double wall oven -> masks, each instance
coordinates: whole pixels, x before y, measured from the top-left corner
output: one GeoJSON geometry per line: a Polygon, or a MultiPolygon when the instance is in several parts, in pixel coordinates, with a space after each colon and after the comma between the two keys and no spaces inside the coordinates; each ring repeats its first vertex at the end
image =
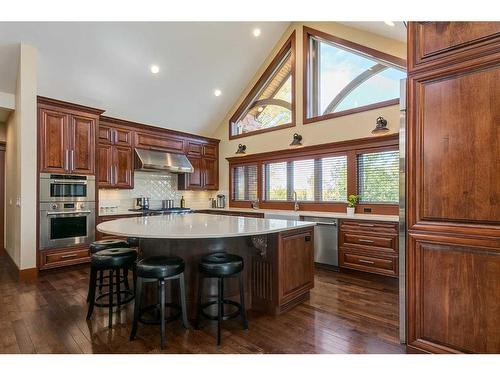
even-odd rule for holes
{"type": "Polygon", "coordinates": [[[95,176],[90,176],[41,173],[40,178],[40,224],[39,249],[46,249],[59,248],[89,243],[95,240],[95,176]]]}

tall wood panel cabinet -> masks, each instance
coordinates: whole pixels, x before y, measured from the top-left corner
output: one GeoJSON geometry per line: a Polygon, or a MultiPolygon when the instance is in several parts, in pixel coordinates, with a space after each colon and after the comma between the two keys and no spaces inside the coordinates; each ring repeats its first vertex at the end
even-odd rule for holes
{"type": "Polygon", "coordinates": [[[407,206],[407,351],[439,353],[500,353],[500,22],[410,22],[408,26],[408,39],[407,206]]]}
{"type": "Polygon", "coordinates": [[[96,109],[42,97],[38,97],[39,156],[39,172],[60,173],[70,173],[91,175],[95,173],[95,136],[100,114],[104,111],[96,109]]]}

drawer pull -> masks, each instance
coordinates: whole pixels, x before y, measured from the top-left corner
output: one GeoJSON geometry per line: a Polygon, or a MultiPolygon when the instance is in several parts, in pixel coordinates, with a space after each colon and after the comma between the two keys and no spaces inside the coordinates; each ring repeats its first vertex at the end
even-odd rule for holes
{"type": "Polygon", "coordinates": [[[372,227],[375,225],[373,224],[360,223],[357,225],[364,227],[372,227]]]}
{"type": "Polygon", "coordinates": [[[375,262],[361,259],[359,259],[357,260],[361,263],[371,264],[371,265],[375,264],[375,262]]]}
{"type": "Polygon", "coordinates": [[[61,259],[73,258],[78,256],[78,254],[74,253],[75,254],[69,254],[63,255],[62,254],[61,259]]]}
{"type": "Polygon", "coordinates": [[[358,239],[359,242],[370,243],[374,243],[374,241],[372,240],[362,239],[358,239]]]}

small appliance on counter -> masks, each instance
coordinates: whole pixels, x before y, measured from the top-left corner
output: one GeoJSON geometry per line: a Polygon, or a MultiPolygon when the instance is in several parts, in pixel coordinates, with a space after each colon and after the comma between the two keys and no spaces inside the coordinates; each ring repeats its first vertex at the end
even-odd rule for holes
{"type": "Polygon", "coordinates": [[[189,208],[177,207],[172,207],[168,208],[159,208],[129,209],[129,211],[135,212],[142,213],[142,216],[154,216],[160,215],[183,214],[193,213],[193,210],[189,208]]]}
{"type": "Polygon", "coordinates": [[[174,200],[170,199],[164,199],[166,200],[162,200],[162,209],[169,209],[174,207],[174,200]]]}
{"type": "Polygon", "coordinates": [[[218,194],[216,200],[216,208],[225,208],[225,195],[222,194],[218,194]]]}
{"type": "Polygon", "coordinates": [[[146,197],[138,197],[140,198],[136,198],[135,209],[149,209],[150,202],[150,198],[146,197]]]}

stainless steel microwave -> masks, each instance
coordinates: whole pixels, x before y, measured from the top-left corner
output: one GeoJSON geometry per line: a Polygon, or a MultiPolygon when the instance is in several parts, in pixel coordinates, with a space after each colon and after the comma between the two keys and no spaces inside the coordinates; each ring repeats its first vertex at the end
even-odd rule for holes
{"type": "Polygon", "coordinates": [[[95,201],[95,176],[94,176],[60,174],[40,173],[40,202],[70,202],[95,201]]]}

